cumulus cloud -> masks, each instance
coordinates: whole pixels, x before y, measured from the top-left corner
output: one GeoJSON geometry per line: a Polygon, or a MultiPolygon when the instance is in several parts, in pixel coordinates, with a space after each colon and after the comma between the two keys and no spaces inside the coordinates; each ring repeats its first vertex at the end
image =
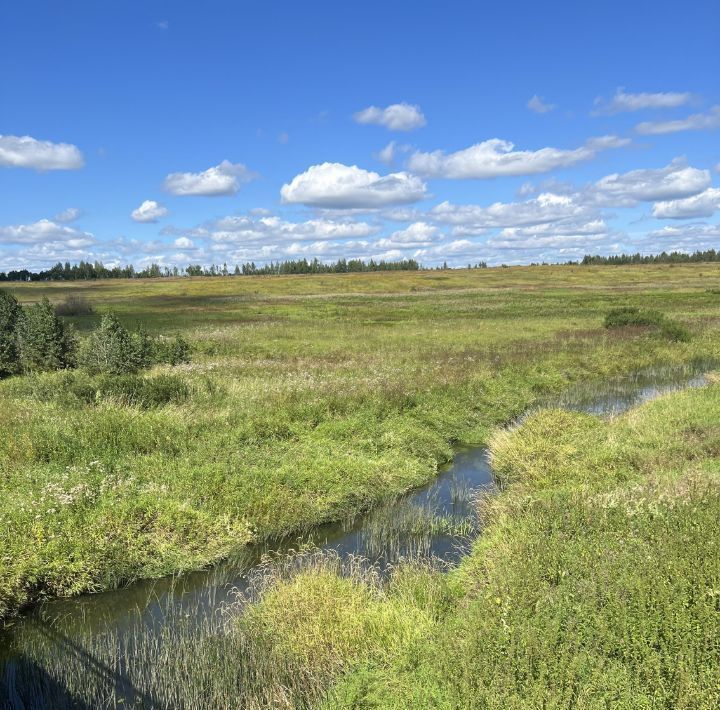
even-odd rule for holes
{"type": "Polygon", "coordinates": [[[405,103],[399,103],[383,108],[371,106],[354,114],[354,119],[357,123],[381,125],[391,130],[398,131],[410,131],[426,125],[426,120],[419,106],[405,103]]]}
{"type": "Polygon", "coordinates": [[[697,194],[708,188],[712,180],[709,171],[688,167],[683,159],[676,159],[664,168],[656,169],[640,169],[621,174],[615,173],[606,176],[594,184],[594,195],[599,203],[615,206],[632,206],[640,201],[654,201],[684,198],[697,194]]]}
{"type": "Polygon", "coordinates": [[[692,94],[685,92],[630,93],[628,93],[622,88],[618,88],[614,96],[609,101],[600,96],[595,99],[595,115],[604,114],[611,115],[623,112],[632,112],[649,109],[675,108],[689,103],[693,98],[692,94]]]}
{"type": "Polygon", "coordinates": [[[506,239],[521,239],[529,237],[544,236],[603,235],[609,233],[609,228],[604,219],[598,218],[587,222],[575,221],[560,224],[554,223],[549,223],[533,225],[525,227],[517,227],[505,228],[499,232],[499,237],[506,239]]]}
{"type": "Polygon", "coordinates": [[[69,208],[62,211],[54,216],[54,221],[60,223],[69,223],[74,221],[78,219],[81,214],[81,210],[77,208],[69,208]]]}
{"type": "Polygon", "coordinates": [[[192,236],[205,237],[217,242],[226,242],[233,243],[274,242],[279,243],[291,241],[346,239],[357,239],[371,236],[377,232],[378,228],[365,222],[346,220],[313,219],[300,222],[291,222],[275,216],[265,216],[257,218],[242,215],[240,216],[228,216],[209,223],[191,232],[192,236]]]}
{"type": "Polygon", "coordinates": [[[225,159],[218,165],[199,173],[183,172],[172,173],[167,176],[163,184],[164,189],[171,194],[183,196],[195,195],[202,196],[226,196],[236,194],[242,184],[254,179],[255,175],[244,165],[240,163],[234,164],[225,159]]]}
{"type": "Polygon", "coordinates": [[[386,248],[401,247],[401,248],[425,246],[434,242],[439,235],[439,230],[436,226],[423,222],[414,222],[404,229],[395,231],[386,238],[379,240],[374,244],[381,248],[386,248]]]}
{"type": "Polygon", "coordinates": [[[720,238],[720,225],[701,224],[690,224],[679,226],[667,226],[647,234],[643,240],[643,246],[650,252],[656,252],[661,250],[674,251],[685,251],[690,252],[717,247],[717,243],[720,238]]]}
{"type": "Polygon", "coordinates": [[[0,226],[0,244],[38,244],[42,243],[62,244],[72,248],[78,248],[92,244],[96,241],[92,234],[80,231],[74,228],[59,224],[47,219],[42,219],[34,223],[4,226],[0,226]]]}
{"type": "Polygon", "coordinates": [[[0,135],[0,166],[28,168],[40,171],[59,170],[70,170],[82,168],[85,163],[81,152],[75,145],[64,143],[56,143],[38,140],[29,136],[22,136],[0,135]]]}
{"type": "Polygon", "coordinates": [[[385,176],[353,166],[349,166],[339,163],[324,163],[309,167],[305,172],[295,176],[289,184],[282,185],[281,194],[283,202],[304,204],[310,206],[339,209],[366,208],[374,208],[414,202],[423,199],[426,194],[426,186],[419,178],[404,172],[391,173],[385,176]]]}
{"type": "Polygon", "coordinates": [[[194,242],[190,239],[186,237],[180,237],[175,239],[173,243],[176,248],[183,249],[193,249],[195,246],[194,242]]]}
{"type": "Polygon", "coordinates": [[[544,114],[550,112],[556,108],[556,105],[544,101],[541,97],[536,94],[528,101],[526,105],[532,111],[539,114],[544,114]]]}
{"type": "Polygon", "coordinates": [[[428,153],[417,151],[410,158],[408,162],[409,170],[425,177],[434,177],[464,179],[472,178],[483,179],[505,176],[517,176],[543,173],[592,159],[601,150],[626,146],[630,141],[614,136],[604,136],[588,140],[583,146],[570,150],[548,147],[533,151],[516,151],[513,143],[495,138],[474,145],[466,149],[448,154],[440,150],[428,153]]]}
{"type": "Polygon", "coordinates": [[[134,221],[142,223],[154,223],[168,214],[168,210],[161,204],[154,200],[146,200],[130,214],[134,221]]]}
{"type": "Polygon", "coordinates": [[[582,249],[597,248],[598,244],[607,240],[607,234],[538,234],[522,237],[513,235],[509,236],[499,235],[488,240],[487,247],[504,250],[518,250],[522,251],[542,249],[565,249],[569,248],[582,249]]]}
{"type": "Polygon", "coordinates": [[[485,207],[477,205],[456,205],[446,201],[434,207],[429,214],[437,223],[453,225],[457,228],[455,233],[479,233],[492,228],[518,227],[565,221],[586,222],[595,216],[594,208],[576,201],[572,196],[543,193],[535,198],[524,202],[507,203],[497,202],[485,207]]]}
{"type": "Polygon", "coordinates": [[[710,108],[707,112],[693,114],[683,119],[657,122],[644,122],[637,124],[635,128],[636,132],[645,135],[656,135],[667,134],[686,131],[713,130],[720,128],[720,104],[710,108]]]}
{"type": "Polygon", "coordinates": [[[653,216],[660,219],[680,219],[710,217],[720,208],[720,188],[709,188],[701,193],[688,198],[657,202],[653,208],[653,216]]]}

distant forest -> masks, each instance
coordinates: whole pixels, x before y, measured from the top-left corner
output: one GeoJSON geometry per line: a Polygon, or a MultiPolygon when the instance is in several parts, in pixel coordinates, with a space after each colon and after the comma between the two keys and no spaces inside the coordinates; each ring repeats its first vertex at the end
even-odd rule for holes
{"type": "Polygon", "coordinates": [[[696,251],[692,253],[679,252],[675,251],[669,253],[665,252],[656,255],[628,254],[615,255],[611,256],[586,255],[580,263],[582,265],[612,265],[678,263],[689,263],[712,262],[720,261],[720,252],[712,249],[704,251],[696,251]]]}
{"type": "Polygon", "coordinates": [[[91,263],[82,261],[78,264],[59,263],[47,270],[35,272],[25,269],[0,273],[0,281],[62,281],[108,279],[155,278],[186,276],[209,276],[276,275],[343,273],[386,271],[417,271],[422,267],[413,259],[399,261],[349,260],[341,259],[336,262],[327,264],[317,260],[309,261],[303,259],[294,261],[280,261],[258,266],[253,262],[237,265],[232,269],[225,264],[206,267],[198,264],[189,266],[184,269],[153,264],[141,270],[137,270],[131,265],[108,268],[100,262],[91,263]]]}
{"type": "MultiPolygon", "coordinates": [[[[190,265],[183,269],[153,264],[141,270],[137,270],[131,265],[108,268],[100,262],[58,263],[47,270],[34,272],[27,269],[0,272],[0,282],[17,281],[63,281],[109,279],[156,278],[187,276],[237,276],[350,273],[388,271],[411,271],[456,268],[487,269],[487,263],[483,261],[463,267],[449,267],[446,263],[437,267],[424,267],[413,259],[394,261],[381,261],[354,259],[341,259],[332,263],[323,263],[316,259],[310,261],[302,259],[272,262],[259,266],[251,262],[229,268],[227,264],[207,266],[198,264],[190,265]]],[[[720,252],[711,249],[690,253],[673,251],[654,255],[626,254],[608,256],[587,255],[580,261],[568,261],[558,265],[591,266],[597,265],[670,264],[720,262],[720,252]]],[[[550,265],[533,263],[529,266],[550,265]]]]}

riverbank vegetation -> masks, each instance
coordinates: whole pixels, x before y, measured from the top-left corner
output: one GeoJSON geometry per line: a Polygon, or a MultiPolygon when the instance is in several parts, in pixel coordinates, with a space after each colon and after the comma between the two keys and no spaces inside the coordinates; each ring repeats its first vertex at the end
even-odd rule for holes
{"type": "Polygon", "coordinates": [[[368,572],[353,575],[326,558],[315,559],[294,574],[276,577],[249,611],[238,617],[239,636],[252,638],[262,682],[250,687],[251,704],[275,696],[291,706],[386,708],[523,708],[527,707],[714,708],[720,704],[718,636],[720,632],[720,561],[714,532],[720,512],[720,385],[712,384],[702,389],[670,394],[609,421],[590,415],[553,409],[537,411],[516,428],[496,432],[489,443],[502,493],[482,499],[483,534],[457,569],[443,575],[425,565],[401,565],[384,584],[368,572]]]}
{"type": "Polygon", "coordinates": [[[540,282],[534,276],[543,269],[508,269],[503,280],[490,270],[440,273],[386,273],[210,282],[202,280],[76,284],[24,284],[13,292],[26,305],[47,296],[59,304],[72,294],[90,300],[93,314],[62,319],[74,325],[89,354],[95,334],[144,322],[150,334],[174,332],[189,341],[194,351],[192,364],[158,365],[132,381],[91,374],[37,373],[0,382],[0,486],[0,549],[0,615],[10,614],[35,598],[111,588],[138,577],[155,576],[205,565],[227,554],[233,547],[339,518],[429,480],[457,442],[485,442],[491,431],[543,397],[579,380],[603,377],[657,364],[681,363],[715,354],[717,303],[708,287],[720,283],[720,268],[696,267],[584,271],[581,279],[570,269],[550,269],[540,282]],[[689,324],[693,338],[675,343],[645,328],[603,329],[604,313],[614,306],[654,307],[689,324]],[[95,330],[98,321],[111,310],[120,318],[95,330]]]}
{"type": "MultiPolygon", "coordinates": [[[[504,425],[568,387],[656,366],[680,366],[715,359],[720,352],[717,295],[720,265],[675,266],[554,268],[382,273],[304,277],[22,284],[12,291],[25,308],[47,296],[54,306],[76,296],[92,306],[61,321],[76,328],[82,353],[98,332],[134,331],[142,321],[150,338],[177,334],[193,348],[192,362],[160,363],[142,372],[122,373],[86,368],[12,376],[0,384],[0,614],[8,619],[24,605],[40,598],[112,588],[141,577],[153,577],[208,565],[243,544],[289,534],[378,504],[431,479],[459,442],[489,444],[503,493],[481,503],[484,532],[458,569],[445,574],[428,562],[397,566],[389,581],[366,569],[311,553],[300,563],[262,572],[250,611],[194,637],[169,626],[148,644],[174,639],[165,671],[157,670],[155,697],[181,690],[200,700],[244,697],[247,706],[324,704],[328,707],[468,707],[527,707],[546,701],[550,706],[713,707],[717,700],[719,571],[712,533],[718,515],[719,385],[668,396],[610,421],[557,410],[540,410],[506,432],[504,425]],[[618,307],[630,313],[660,312],[662,321],[682,323],[688,338],[669,338],[656,323],[605,323],[606,316],[618,307]],[[209,664],[196,679],[181,670],[196,665],[199,647],[209,664]]],[[[80,693],[87,682],[79,666],[73,687],[80,693]]]]}

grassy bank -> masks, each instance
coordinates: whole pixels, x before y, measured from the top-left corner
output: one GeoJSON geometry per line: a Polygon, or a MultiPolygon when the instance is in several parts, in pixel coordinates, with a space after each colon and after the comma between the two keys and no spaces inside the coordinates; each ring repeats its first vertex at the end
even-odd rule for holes
{"type": "Polygon", "coordinates": [[[81,333],[104,312],[112,308],[130,325],[140,319],[154,332],[180,331],[194,347],[193,364],[153,370],[147,378],[170,372],[183,380],[182,397],[165,402],[127,403],[104,392],[88,401],[83,374],[64,373],[15,378],[0,382],[0,617],[43,595],[65,595],[114,587],[128,580],[202,566],[227,554],[233,547],[342,516],[428,480],[451,454],[453,441],[479,442],[544,394],[559,391],[572,382],[717,354],[720,337],[716,325],[720,269],[715,265],[611,269],[552,268],[331,276],[18,285],[13,292],[26,303],[47,295],[58,302],[71,293],[89,298],[95,314],[73,318],[81,333]],[[675,343],[639,327],[609,332],[601,326],[606,309],[625,305],[654,308],[688,324],[694,336],[689,343],[675,343]]]}
{"type": "MultiPolygon", "coordinates": [[[[496,434],[491,441],[491,453],[506,490],[484,503],[485,532],[458,570],[445,576],[423,567],[400,568],[387,585],[352,575],[342,578],[325,563],[310,564],[300,575],[277,579],[239,626],[258,641],[256,647],[268,649],[259,667],[289,668],[281,676],[289,705],[378,708],[525,708],[529,707],[714,708],[719,704],[720,561],[716,531],[720,512],[720,386],[716,384],[701,389],[668,395],[608,422],[583,414],[541,409],[516,429],[496,434]]],[[[260,686],[268,693],[276,686],[271,672],[260,686]]]]}

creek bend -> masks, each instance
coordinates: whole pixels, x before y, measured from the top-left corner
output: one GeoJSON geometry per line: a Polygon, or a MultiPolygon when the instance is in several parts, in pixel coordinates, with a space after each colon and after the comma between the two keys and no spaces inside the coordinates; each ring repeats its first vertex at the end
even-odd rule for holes
{"type": "MultiPolygon", "coordinates": [[[[456,564],[479,532],[475,513],[477,496],[495,487],[486,447],[459,447],[452,462],[442,467],[437,477],[425,486],[349,520],[319,526],[300,538],[246,547],[209,570],[154,580],[141,580],[119,590],[42,602],[0,632],[0,708],[81,707],[64,689],[57,669],[75,667],[75,674],[87,673],[87,684],[98,689],[97,707],[165,707],[165,700],[146,695],[131,659],[141,643],[162,651],[162,643],[173,643],[172,626],[197,628],[199,633],[223,633],[223,613],[252,583],[253,573],[271,558],[276,562],[289,559],[301,546],[336,555],[339,560],[361,559],[381,574],[403,558],[431,558],[446,566],[456,564]],[[47,668],[37,659],[49,659],[47,668]]],[[[611,416],[667,392],[706,384],[704,374],[714,363],[703,362],[682,368],[659,368],[616,379],[572,387],[560,396],[537,401],[536,407],[553,406],[611,416]]]]}

